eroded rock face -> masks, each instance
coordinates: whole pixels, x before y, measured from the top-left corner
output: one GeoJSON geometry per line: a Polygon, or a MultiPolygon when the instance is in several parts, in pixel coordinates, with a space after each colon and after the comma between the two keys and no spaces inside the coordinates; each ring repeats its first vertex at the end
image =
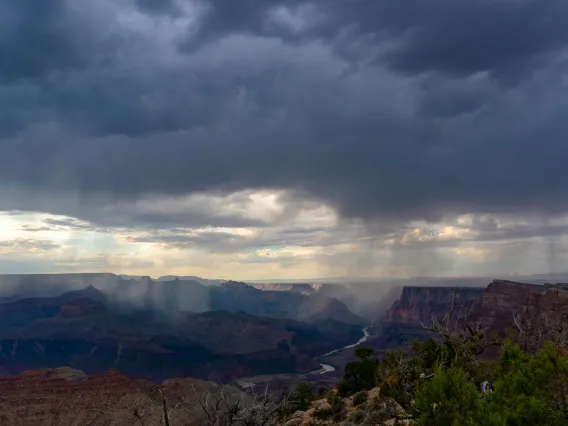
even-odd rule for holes
{"type": "MultiPolygon", "coordinates": [[[[431,321],[432,315],[444,315],[448,310],[451,300],[454,287],[431,287],[405,286],[402,290],[401,297],[390,307],[384,320],[386,322],[396,322],[416,324],[427,323],[431,321]]],[[[467,304],[472,303],[481,297],[484,291],[484,288],[473,287],[459,288],[459,304],[467,304]]]]}
{"type": "Polygon", "coordinates": [[[171,424],[174,426],[203,424],[199,411],[190,409],[172,409],[180,402],[184,401],[186,406],[197,407],[196,394],[217,393],[222,389],[233,394],[241,393],[238,389],[193,379],[181,379],[169,380],[158,386],[144,380],[131,378],[116,371],[110,371],[102,375],[87,378],[81,371],[65,368],[29,371],[17,376],[0,378],[0,424],[4,426],[39,425],[73,426],[163,424],[163,416],[161,394],[166,397],[171,414],[171,424]]]}
{"type": "Polygon", "coordinates": [[[78,317],[92,315],[102,314],[107,312],[107,308],[105,304],[99,301],[89,298],[85,297],[83,298],[75,299],[68,301],[61,306],[60,315],[63,317],[78,317]]]}
{"type": "Polygon", "coordinates": [[[568,290],[562,285],[536,285],[503,280],[494,280],[486,288],[472,315],[474,319],[481,319],[485,325],[492,331],[501,331],[508,327],[513,326],[513,315],[521,312],[525,305],[531,308],[535,308],[543,311],[562,310],[568,310],[568,290]]]}

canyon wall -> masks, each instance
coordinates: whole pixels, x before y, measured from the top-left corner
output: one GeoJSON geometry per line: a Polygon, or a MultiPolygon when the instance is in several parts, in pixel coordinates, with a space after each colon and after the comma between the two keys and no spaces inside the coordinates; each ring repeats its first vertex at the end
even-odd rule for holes
{"type": "MultiPolygon", "coordinates": [[[[433,287],[405,286],[402,290],[400,298],[394,302],[384,318],[384,322],[389,323],[403,323],[416,324],[429,323],[433,315],[439,316],[445,314],[448,310],[451,300],[454,287],[433,287]]],[[[485,288],[479,287],[468,287],[464,288],[459,288],[459,305],[470,304],[481,298],[485,288]]]]}
{"type": "Polygon", "coordinates": [[[508,327],[513,326],[513,315],[522,312],[524,306],[546,312],[562,310],[568,311],[568,289],[563,284],[553,285],[540,285],[521,283],[504,280],[493,280],[485,290],[472,315],[472,319],[479,320],[492,331],[501,331],[508,327]]]}
{"type": "MultiPolygon", "coordinates": [[[[563,311],[563,315],[568,315],[568,284],[548,284],[542,285],[522,283],[506,280],[494,280],[485,288],[477,287],[459,288],[458,308],[465,306],[471,306],[470,320],[479,321],[491,332],[504,332],[507,328],[514,327],[513,315],[521,313],[526,305],[530,309],[531,315],[563,311]]],[[[382,321],[377,321],[379,336],[374,342],[374,349],[392,349],[410,344],[415,338],[421,340],[433,336],[430,332],[424,330],[422,326],[430,323],[433,315],[441,317],[448,312],[454,287],[428,287],[408,286],[403,288],[399,299],[393,303],[382,321]]]]}

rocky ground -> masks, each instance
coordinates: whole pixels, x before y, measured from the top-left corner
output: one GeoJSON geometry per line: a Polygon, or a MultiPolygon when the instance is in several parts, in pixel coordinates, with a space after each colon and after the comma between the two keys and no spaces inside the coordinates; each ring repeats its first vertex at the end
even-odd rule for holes
{"type": "Polygon", "coordinates": [[[243,394],[236,388],[193,379],[179,379],[167,380],[159,386],[143,380],[128,377],[114,370],[100,376],[88,377],[81,371],[68,368],[58,368],[45,370],[29,371],[17,376],[0,378],[0,426],[99,426],[163,425],[163,398],[166,398],[171,426],[195,426],[204,424],[203,413],[199,411],[198,395],[215,395],[221,392],[238,397],[243,394]]]}
{"type": "Polygon", "coordinates": [[[369,391],[361,392],[347,398],[341,398],[336,394],[332,392],[325,398],[314,401],[308,411],[297,411],[283,426],[303,426],[352,425],[358,424],[365,425],[383,425],[387,426],[402,425],[414,425],[414,420],[404,410],[400,405],[390,398],[381,398],[379,388],[375,388],[369,391]]]}

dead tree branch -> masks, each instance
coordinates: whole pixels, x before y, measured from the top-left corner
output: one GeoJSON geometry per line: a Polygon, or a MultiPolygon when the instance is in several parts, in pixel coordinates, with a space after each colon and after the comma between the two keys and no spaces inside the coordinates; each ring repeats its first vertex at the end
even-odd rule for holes
{"type": "Polygon", "coordinates": [[[513,314],[513,320],[514,326],[518,333],[517,341],[523,350],[530,354],[535,354],[541,349],[545,341],[550,341],[556,346],[564,346],[568,345],[568,312],[562,309],[558,304],[554,304],[551,309],[546,310],[539,305],[531,305],[527,303],[522,307],[520,312],[513,314]]]}
{"type": "Polygon", "coordinates": [[[478,356],[484,352],[488,347],[502,345],[502,338],[498,337],[489,339],[486,335],[487,327],[485,327],[481,319],[474,321],[470,319],[474,306],[473,302],[469,307],[462,303],[458,310],[459,288],[456,287],[452,292],[452,296],[448,312],[441,318],[435,315],[432,316],[432,323],[428,326],[423,326],[423,328],[436,334],[442,338],[445,344],[450,350],[454,362],[459,361],[476,364],[478,363],[478,356]]]}
{"type": "Polygon", "coordinates": [[[281,401],[273,394],[268,392],[267,387],[262,395],[254,394],[250,395],[243,392],[235,393],[226,392],[224,387],[219,393],[215,394],[208,392],[205,394],[200,394],[194,386],[192,385],[197,402],[197,406],[199,413],[207,426],[275,426],[279,421],[281,413],[287,401],[281,401]]]}

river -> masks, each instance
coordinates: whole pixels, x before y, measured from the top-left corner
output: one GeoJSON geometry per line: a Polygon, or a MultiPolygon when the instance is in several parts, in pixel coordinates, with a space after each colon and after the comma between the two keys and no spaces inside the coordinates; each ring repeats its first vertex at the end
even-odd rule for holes
{"type": "MultiPolygon", "coordinates": [[[[365,342],[369,337],[369,332],[366,327],[362,329],[363,335],[356,343],[345,346],[331,351],[321,356],[323,357],[332,355],[342,350],[349,349],[353,348],[365,342]]],[[[262,383],[258,381],[259,376],[244,378],[235,381],[242,388],[246,390],[249,389],[254,389],[255,386],[260,383],[262,383]],[[258,380],[254,381],[255,377],[258,380]]],[[[333,366],[328,364],[320,363],[320,369],[312,371],[307,374],[325,374],[337,370],[333,366]]]]}
{"type": "MultiPolygon", "coordinates": [[[[355,343],[330,351],[323,355],[323,357],[332,355],[342,350],[346,349],[350,349],[355,347],[363,343],[368,340],[370,334],[366,326],[362,331],[364,335],[355,343]]],[[[315,371],[311,372],[312,375],[317,373],[321,374],[325,374],[330,372],[335,371],[335,367],[327,364],[320,363],[320,369],[315,371]]]]}

